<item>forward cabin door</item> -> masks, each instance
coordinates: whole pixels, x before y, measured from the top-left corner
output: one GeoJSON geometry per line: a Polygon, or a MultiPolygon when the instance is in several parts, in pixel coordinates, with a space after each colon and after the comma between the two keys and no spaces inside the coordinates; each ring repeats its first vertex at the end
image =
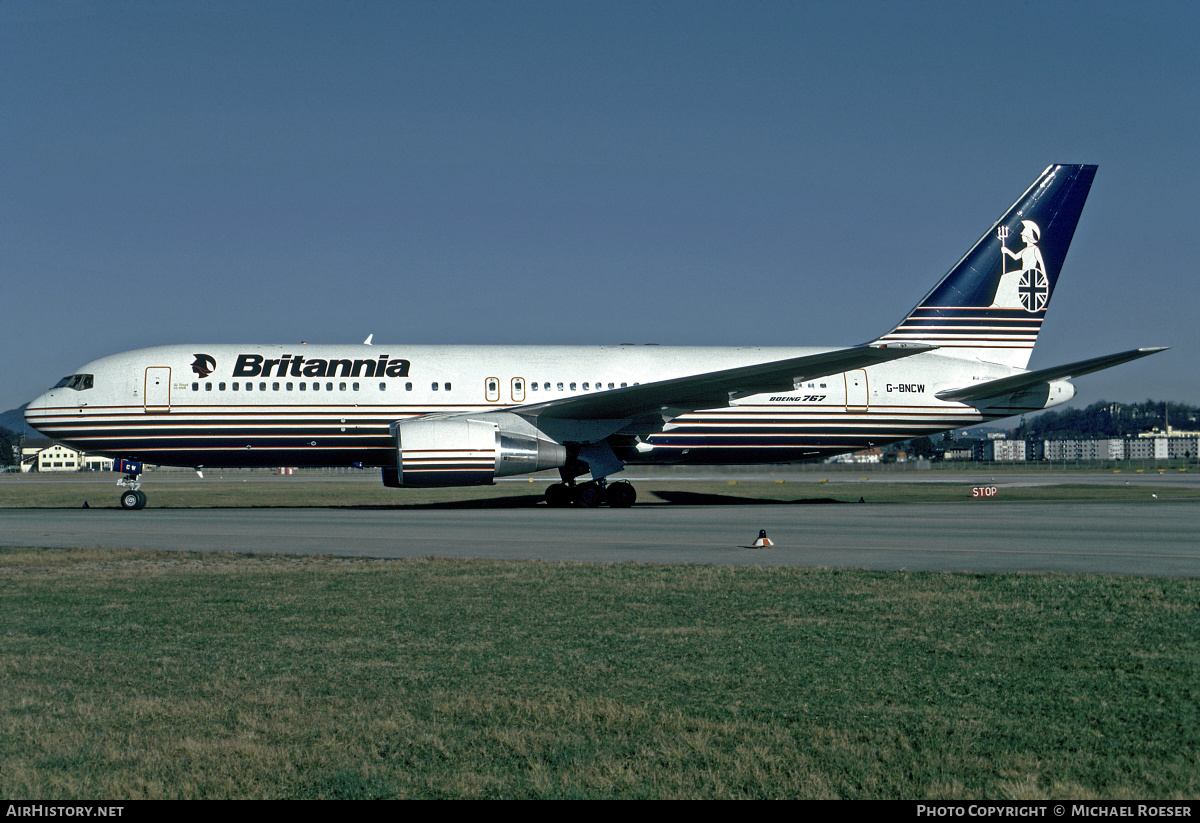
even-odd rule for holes
{"type": "Polygon", "coordinates": [[[866,412],[868,405],[868,395],[867,376],[865,370],[857,369],[845,373],[846,397],[846,408],[848,412],[866,412]]]}
{"type": "Polygon", "coordinates": [[[144,395],[145,412],[161,413],[170,411],[170,389],[171,371],[170,367],[148,367],[145,374],[144,395]]]}

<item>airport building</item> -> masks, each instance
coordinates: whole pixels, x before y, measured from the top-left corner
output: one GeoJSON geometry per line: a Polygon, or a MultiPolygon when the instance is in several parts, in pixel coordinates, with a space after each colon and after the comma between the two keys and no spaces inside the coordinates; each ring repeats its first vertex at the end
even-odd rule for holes
{"type": "Polygon", "coordinates": [[[875,464],[883,462],[883,452],[878,446],[852,453],[839,455],[829,458],[827,462],[834,463],[875,464]]]}
{"type": "Polygon", "coordinates": [[[113,459],[87,454],[47,440],[31,439],[22,449],[20,465],[21,471],[26,473],[31,471],[40,472],[106,471],[112,470],[113,459]]]}
{"type": "Polygon", "coordinates": [[[1084,439],[1046,440],[1043,444],[1045,460],[1061,461],[1126,460],[1125,440],[1117,438],[1110,439],[1084,439]]]}
{"type": "Polygon", "coordinates": [[[1027,441],[1022,440],[990,439],[986,441],[982,441],[983,445],[984,460],[1000,462],[1022,462],[1028,459],[1027,441]]]}
{"type": "Polygon", "coordinates": [[[1132,438],[1061,440],[1047,440],[1043,443],[1046,460],[1084,461],[1097,460],[1101,461],[1191,459],[1200,455],[1200,436],[1160,436],[1151,435],[1132,438]]]}
{"type": "Polygon", "coordinates": [[[1130,447],[1132,459],[1132,450],[1136,449],[1139,455],[1148,448],[1140,441],[1154,441],[1154,457],[1170,459],[1182,459],[1195,458],[1200,455],[1200,432],[1173,430],[1169,425],[1164,432],[1157,429],[1150,432],[1139,434],[1136,443],[1131,441],[1130,447]]]}
{"type": "Polygon", "coordinates": [[[988,439],[958,440],[942,443],[941,459],[947,461],[1023,462],[1042,460],[1067,462],[1142,460],[1192,460],[1200,458],[1200,433],[1167,436],[1152,433],[1128,438],[1090,438],[1026,441],[992,437],[988,439]]]}

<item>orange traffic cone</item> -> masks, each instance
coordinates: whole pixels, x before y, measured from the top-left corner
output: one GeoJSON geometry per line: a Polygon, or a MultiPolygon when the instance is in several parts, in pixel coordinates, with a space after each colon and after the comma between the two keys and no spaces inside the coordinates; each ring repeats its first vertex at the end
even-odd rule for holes
{"type": "Polygon", "coordinates": [[[758,538],[754,541],[753,546],[755,548],[765,548],[774,546],[773,542],[768,538],[765,530],[760,530],[758,538]]]}

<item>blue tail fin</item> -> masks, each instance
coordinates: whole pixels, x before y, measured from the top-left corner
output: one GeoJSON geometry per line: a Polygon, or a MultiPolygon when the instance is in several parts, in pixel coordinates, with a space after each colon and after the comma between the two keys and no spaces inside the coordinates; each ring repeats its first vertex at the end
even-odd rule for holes
{"type": "Polygon", "coordinates": [[[916,342],[940,346],[943,354],[1026,368],[1097,168],[1093,165],[1054,165],[1047,168],[1028,189],[897,327],[876,342],[916,342]]]}

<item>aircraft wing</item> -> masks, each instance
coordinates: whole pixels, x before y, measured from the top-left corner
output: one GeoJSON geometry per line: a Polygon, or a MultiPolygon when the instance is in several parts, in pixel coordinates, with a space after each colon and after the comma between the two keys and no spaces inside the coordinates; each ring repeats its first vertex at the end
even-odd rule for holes
{"type": "Polygon", "coordinates": [[[934,350],[935,346],[908,343],[899,345],[864,345],[804,356],[670,379],[512,408],[508,410],[528,418],[591,420],[627,419],[668,410],[674,415],[698,409],[724,407],[733,399],[760,393],[793,391],[797,382],[866,367],[934,350]]]}
{"type": "Polygon", "coordinates": [[[936,393],[938,399],[950,401],[969,401],[1005,395],[1051,381],[1076,377],[1111,367],[1162,351],[1169,347],[1148,347],[1099,357],[1051,368],[1033,371],[936,393]]]}

